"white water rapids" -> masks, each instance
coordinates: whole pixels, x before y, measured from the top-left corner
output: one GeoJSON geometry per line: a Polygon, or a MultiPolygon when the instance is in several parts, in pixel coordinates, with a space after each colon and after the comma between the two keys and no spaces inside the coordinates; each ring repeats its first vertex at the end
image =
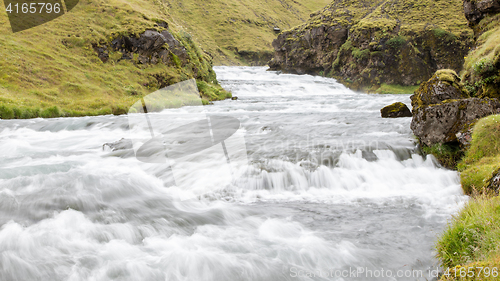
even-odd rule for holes
{"type": "MultiPolygon", "coordinates": [[[[183,192],[165,182],[163,166],[138,162],[136,158],[102,149],[102,144],[129,137],[127,116],[17,120],[0,120],[0,280],[164,280],[206,281],[270,280],[433,280],[427,274],[438,266],[433,246],[447,222],[468,198],[462,194],[457,173],[439,167],[432,158],[420,156],[409,126],[412,118],[384,119],[380,117],[380,108],[397,101],[410,102],[408,95],[371,95],[352,92],[332,79],[317,77],[278,74],[259,67],[216,67],[220,83],[240,99],[221,101],[205,107],[209,113],[231,116],[240,120],[250,166],[243,175],[214,193],[185,201],[176,200],[176,193],[183,192]],[[397,276],[398,271],[406,275],[408,270],[422,270],[422,277],[397,276]]],[[[215,176],[196,170],[186,172],[189,177],[211,181],[215,176]]],[[[190,111],[188,106],[176,111],[190,111]]]]}

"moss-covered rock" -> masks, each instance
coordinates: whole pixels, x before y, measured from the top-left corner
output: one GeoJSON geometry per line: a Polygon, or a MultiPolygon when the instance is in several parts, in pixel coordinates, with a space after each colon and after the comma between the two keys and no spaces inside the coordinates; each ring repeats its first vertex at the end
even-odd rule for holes
{"type": "Polygon", "coordinates": [[[418,107],[413,110],[413,117],[411,127],[413,132],[423,144],[429,146],[457,141],[457,134],[469,126],[473,122],[480,118],[490,115],[500,113],[500,102],[495,99],[490,99],[468,98],[469,99],[447,100],[440,103],[418,107]]]}
{"type": "Polygon", "coordinates": [[[437,71],[428,81],[422,83],[420,86],[411,97],[413,110],[419,107],[424,106],[441,103],[442,101],[449,100],[468,98],[469,96],[457,73],[452,70],[446,69],[437,71]]]}
{"type": "Polygon", "coordinates": [[[472,44],[472,32],[468,27],[463,13],[461,0],[440,1],[405,0],[378,0],[374,1],[362,0],[335,0],[324,9],[313,14],[307,23],[282,33],[278,37],[273,43],[275,54],[270,64],[271,69],[300,74],[321,74],[337,78],[351,88],[375,91],[377,87],[383,84],[395,84],[405,86],[417,85],[431,77],[436,70],[448,68],[458,71],[462,68],[464,58],[472,44]]]}
{"type": "Polygon", "coordinates": [[[401,102],[397,102],[393,104],[392,104],[381,109],[381,116],[384,118],[391,118],[408,117],[412,117],[412,114],[408,107],[403,103],[401,102]]]}

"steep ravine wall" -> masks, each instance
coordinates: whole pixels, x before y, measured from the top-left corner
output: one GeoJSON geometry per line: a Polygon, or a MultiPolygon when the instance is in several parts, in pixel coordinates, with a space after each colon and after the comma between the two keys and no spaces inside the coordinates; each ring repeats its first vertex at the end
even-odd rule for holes
{"type": "Polygon", "coordinates": [[[467,26],[461,0],[416,1],[386,0],[367,1],[363,0],[335,0],[322,10],[314,13],[306,23],[293,29],[281,33],[273,43],[275,50],[274,57],[269,64],[272,69],[292,73],[322,75],[337,78],[352,88],[375,91],[383,84],[396,84],[406,86],[417,85],[431,77],[436,70],[446,68],[460,71],[464,62],[464,58],[472,45],[472,32],[467,26]]]}

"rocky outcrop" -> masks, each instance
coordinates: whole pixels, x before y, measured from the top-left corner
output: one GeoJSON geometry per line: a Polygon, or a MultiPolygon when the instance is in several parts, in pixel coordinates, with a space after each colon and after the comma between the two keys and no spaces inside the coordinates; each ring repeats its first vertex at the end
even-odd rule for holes
{"type": "Polygon", "coordinates": [[[412,114],[408,107],[403,103],[401,102],[397,102],[393,104],[385,107],[381,109],[381,114],[382,118],[391,118],[408,117],[412,117],[412,114]]]}
{"type": "Polygon", "coordinates": [[[500,13],[500,0],[464,0],[463,2],[464,8],[464,12],[465,16],[469,23],[469,26],[474,30],[476,38],[481,33],[481,29],[478,26],[482,19],[500,13]]]}
{"type": "Polygon", "coordinates": [[[415,85],[430,78],[437,69],[449,68],[459,71],[462,67],[464,59],[472,44],[471,36],[472,32],[466,27],[466,20],[463,13],[461,0],[449,0],[446,7],[435,1],[374,0],[376,1],[361,0],[357,1],[335,0],[323,10],[311,15],[311,19],[305,24],[294,29],[281,33],[273,43],[275,50],[274,58],[269,63],[270,69],[301,74],[314,74],[335,77],[355,89],[372,89],[383,83],[408,86],[415,85]]]}
{"type": "Polygon", "coordinates": [[[490,99],[470,98],[458,75],[453,70],[442,70],[437,72],[429,81],[422,83],[420,87],[411,98],[413,110],[413,117],[411,125],[414,134],[419,138],[420,142],[428,146],[439,144],[454,142],[459,142],[463,148],[469,144],[472,131],[472,126],[478,119],[492,114],[496,114],[500,113],[500,102],[496,99],[490,99]]]}
{"type": "MultiPolygon", "coordinates": [[[[137,62],[143,64],[155,64],[162,62],[168,65],[176,65],[176,60],[180,60],[181,63],[187,63],[188,55],[186,48],[177,40],[173,36],[169,31],[165,30],[161,32],[154,30],[147,30],[137,37],[133,36],[121,36],[115,39],[111,43],[112,49],[115,51],[119,51],[123,54],[121,59],[133,60],[135,55],[137,55],[137,62]]],[[[102,60],[100,52],[99,56],[102,60]]]]}
{"type": "Polygon", "coordinates": [[[427,106],[422,106],[414,109],[411,127],[413,132],[424,145],[431,146],[440,143],[456,142],[458,133],[470,126],[470,124],[480,118],[500,113],[500,102],[495,99],[490,99],[468,98],[469,99],[447,100],[440,103],[427,106]]]}

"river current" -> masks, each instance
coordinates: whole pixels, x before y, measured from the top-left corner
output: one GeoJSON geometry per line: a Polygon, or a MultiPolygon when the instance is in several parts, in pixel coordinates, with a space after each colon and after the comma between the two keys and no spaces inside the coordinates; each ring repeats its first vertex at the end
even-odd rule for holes
{"type": "MultiPolygon", "coordinates": [[[[290,280],[431,280],[438,265],[433,245],[451,217],[468,198],[461,192],[458,173],[440,167],[432,157],[422,156],[409,127],[411,118],[381,119],[379,109],[398,100],[410,105],[409,95],[372,95],[353,92],[332,79],[305,75],[301,76],[269,72],[263,67],[216,67],[218,80],[239,99],[220,101],[204,108],[208,115],[230,116],[239,120],[244,146],[236,146],[240,154],[246,154],[248,164],[227,183],[188,200],[178,199],[183,190],[167,179],[164,165],[140,162],[128,153],[103,149],[103,144],[130,137],[127,116],[119,116],[18,120],[0,120],[0,280],[183,280],[187,281],[290,280]]],[[[205,153],[204,166],[180,171],[186,178],[195,179],[198,191],[217,182],[218,176],[205,170],[218,165],[205,153]]],[[[195,106],[164,111],[189,113],[195,106]]]]}

